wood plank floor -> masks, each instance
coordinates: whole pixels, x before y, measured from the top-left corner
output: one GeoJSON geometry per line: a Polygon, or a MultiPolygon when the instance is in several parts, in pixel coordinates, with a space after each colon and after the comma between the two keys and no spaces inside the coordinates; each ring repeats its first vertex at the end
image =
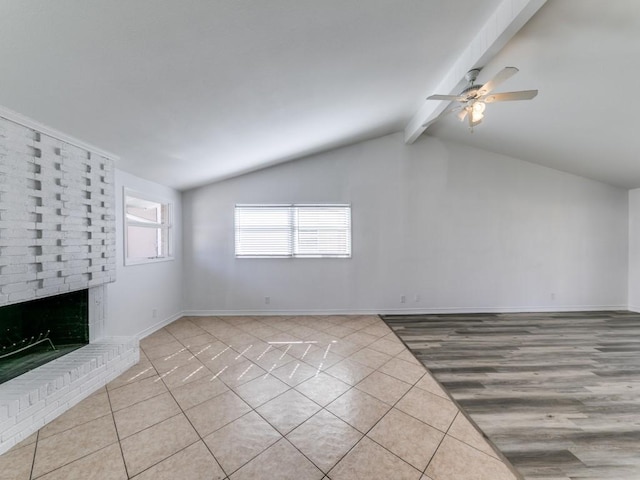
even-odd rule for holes
{"type": "Polygon", "coordinates": [[[640,314],[620,311],[567,313],[434,315],[382,316],[385,321],[434,375],[468,414],[527,480],[605,479],[640,480],[640,314]]]}

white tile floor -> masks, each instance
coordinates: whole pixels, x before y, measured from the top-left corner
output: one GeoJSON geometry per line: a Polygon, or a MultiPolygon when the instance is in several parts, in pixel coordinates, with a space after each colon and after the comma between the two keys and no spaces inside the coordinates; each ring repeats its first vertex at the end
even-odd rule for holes
{"type": "Polygon", "coordinates": [[[59,479],[269,479],[315,479],[512,480],[518,478],[457,408],[433,378],[377,316],[304,316],[296,317],[185,317],[142,340],[141,363],[0,457],[0,480],[59,479]]]}

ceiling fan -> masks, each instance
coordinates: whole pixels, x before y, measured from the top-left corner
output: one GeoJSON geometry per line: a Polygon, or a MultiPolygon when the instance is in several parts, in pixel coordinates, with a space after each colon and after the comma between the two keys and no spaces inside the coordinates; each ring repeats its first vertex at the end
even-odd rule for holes
{"type": "Polygon", "coordinates": [[[528,90],[490,94],[494,89],[519,71],[516,67],[506,67],[495,75],[493,78],[483,85],[474,83],[481,69],[472,69],[464,76],[468,82],[467,87],[458,95],[443,95],[437,94],[429,96],[426,100],[444,100],[460,102],[462,104],[445,112],[445,114],[458,111],[457,115],[461,122],[468,118],[469,126],[472,132],[474,126],[478,125],[484,117],[485,104],[504,101],[527,100],[533,99],[538,93],[538,90],[528,90]]]}

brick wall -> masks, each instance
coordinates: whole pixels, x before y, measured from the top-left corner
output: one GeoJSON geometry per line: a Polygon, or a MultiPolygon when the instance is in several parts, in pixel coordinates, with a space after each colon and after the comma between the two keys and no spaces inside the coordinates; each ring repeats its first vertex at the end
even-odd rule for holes
{"type": "Polygon", "coordinates": [[[115,238],[114,165],[111,159],[0,117],[0,306],[104,284],[115,280],[115,238]]]}

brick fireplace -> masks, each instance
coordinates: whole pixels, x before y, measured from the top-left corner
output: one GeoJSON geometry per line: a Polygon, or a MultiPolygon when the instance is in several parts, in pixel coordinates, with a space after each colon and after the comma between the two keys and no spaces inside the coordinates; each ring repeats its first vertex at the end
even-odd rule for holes
{"type": "MultiPolygon", "coordinates": [[[[137,341],[132,338],[105,338],[107,284],[115,280],[115,221],[114,160],[107,154],[14,113],[0,110],[0,327],[0,352],[14,352],[30,343],[39,344],[15,354],[20,355],[32,349],[54,345],[51,328],[39,325],[47,314],[47,307],[30,317],[22,316],[20,304],[31,302],[38,306],[42,300],[79,296],[79,306],[62,312],[61,324],[68,323],[81,309],[87,313],[82,339],[69,353],[35,368],[24,368],[25,372],[0,384],[0,454],[136,363],[139,355],[137,341]],[[18,328],[4,325],[12,318],[24,323],[25,333],[16,333],[18,328]]],[[[14,356],[0,354],[0,362],[14,356]]],[[[71,341],[65,337],[55,340],[63,343],[71,341]]]]}

